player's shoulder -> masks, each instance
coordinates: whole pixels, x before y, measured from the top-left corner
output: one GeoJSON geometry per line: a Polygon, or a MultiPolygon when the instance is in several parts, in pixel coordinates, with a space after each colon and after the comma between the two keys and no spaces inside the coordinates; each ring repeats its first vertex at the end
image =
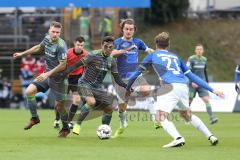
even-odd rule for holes
{"type": "Polygon", "coordinates": [[[196,58],[196,55],[192,55],[187,59],[192,60],[196,58]]]}
{"type": "Polygon", "coordinates": [[[69,54],[73,53],[73,48],[69,48],[67,51],[68,55],[69,54]]]}
{"type": "Polygon", "coordinates": [[[205,56],[201,56],[202,60],[207,61],[207,58],[205,56]]]}
{"type": "Polygon", "coordinates": [[[133,36],[132,40],[135,44],[138,43],[143,43],[145,42],[141,39],[134,37],[133,36]]]}
{"type": "Polygon", "coordinates": [[[66,45],[65,41],[61,38],[59,38],[57,44],[58,42],[59,47],[66,47],[66,45]]]}
{"type": "Polygon", "coordinates": [[[119,37],[115,39],[114,42],[116,44],[117,44],[123,41],[122,37],[119,37]]]}

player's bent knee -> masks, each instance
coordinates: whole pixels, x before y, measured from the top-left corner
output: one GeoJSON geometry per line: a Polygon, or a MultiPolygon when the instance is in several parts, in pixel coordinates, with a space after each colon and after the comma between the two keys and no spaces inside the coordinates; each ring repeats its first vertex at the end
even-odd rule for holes
{"type": "Polygon", "coordinates": [[[35,96],[35,95],[37,92],[37,87],[35,85],[31,84],[27,87],[26,91],[26,95],[29,96],[35,96]]]}
{"type": "Polygon", "coordinates": [[[96,102],[95,98],[93,97],[86,97],[86,103],[91,106],[95,106],[96,102]]]}

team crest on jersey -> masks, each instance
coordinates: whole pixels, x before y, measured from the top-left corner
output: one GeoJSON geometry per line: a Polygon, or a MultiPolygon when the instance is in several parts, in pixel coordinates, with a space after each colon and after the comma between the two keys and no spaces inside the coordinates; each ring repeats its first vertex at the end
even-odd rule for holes
{"type": "Polygon", "coordinates": [[[62,53],[62,59],[66,60],[65,59],[67,58],[67,54],[66,53],[62,53]]]}

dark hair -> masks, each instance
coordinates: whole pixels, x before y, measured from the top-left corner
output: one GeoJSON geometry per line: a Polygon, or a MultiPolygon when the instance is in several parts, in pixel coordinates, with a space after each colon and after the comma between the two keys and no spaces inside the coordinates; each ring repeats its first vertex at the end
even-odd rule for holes
{"type": "Polygon", "coordinates": [[[105,36],[102,40],[101,44],[104,44],[104,42],[111,43],[113,43],[115,39],[114,37],[110,36],[105,36]]]}
{"type": "Polygon", "coordinates": [[[81,42],[79,43],[85,42],[85,41],[84,37],[80,36],[78,37],[76,37],[75,42],[81,42]]]}
{"type": "Polygon", "coordinates": [[[62,26],[60,22],[52,21],[50,25],[50,27],[62,28],[62,26]]]}
{"type": "Polygon", "coordinates": [[[123,31],[123,29],[125,25],[125,24],[134,25],[134,29],[136,32],[137,28],[135,24],[134,20],[129,18],[130,19],[127,19],[123,20],[120,24],[121,31],[123,31]]]}
{"type": "Polygon", "coordinates": [[[160,48],[164,49],[168,47],[169,47],[170,41],[169,33],[167,32],[162,32],[158,34],[155,38],[155,42],[158,48],[160,48]]]}

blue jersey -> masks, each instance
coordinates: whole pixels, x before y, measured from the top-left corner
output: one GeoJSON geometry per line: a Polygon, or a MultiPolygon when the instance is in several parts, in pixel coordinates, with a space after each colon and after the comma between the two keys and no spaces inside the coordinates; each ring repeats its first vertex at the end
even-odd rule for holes
{"type": "Polygon", "coordinates": [[[129,79],[136,69],[137,69],[138,65],[138,56],[139,50],[144,50],[145,52],[148,48],[146,44],[141,40],[136,38],[132,38],[132,39],[128,41],[124,40],[122,37],[117,39],[114,42],[115,49],[119,50],[128,48],[129,47],[133,45],[137,46],[131,50],[128,51],[123,54],[119,55],[116,59],[118,70],[119,74],[122,79],[129,79]]]}
{"type": "Polygon", "coordinates": [[[240,80],[240,64],[238,64],[235,71],[235,82],[239,82],[240,80]]]}
{"type": "Polygon", "coordinates": [[[146,69],[148,65],[152,65],[155,71],[159,77],[162,81],[169,84],[176,83],[181,83],[186,84],[187,82],[185,78],[185,76],[186,76],[201,87],[206,89],[210,91],[214,90],[204,81],[190,71],[186,65],[177,55],[166,50],[156,50],[156,51],[152,53],[147,55],[143,60],[136,72],[132,75],[128,83],[127,88],[127,89],[131,88],[131,86],[136,79],[142,72],[142,71],[146,69]]]}
{"type": "Polygon", "coordinates": [[[151,64],[158,75],[160,79],[166,83],[187,83],[184,73],[185,73],[189,70],[187,66],[185,64],[177,55],[166,50],[157,50],[151,54],[147,55],[144,59],[140,66],[141,67],[145,69],[147,66],[147,65],[151,64]]]}

